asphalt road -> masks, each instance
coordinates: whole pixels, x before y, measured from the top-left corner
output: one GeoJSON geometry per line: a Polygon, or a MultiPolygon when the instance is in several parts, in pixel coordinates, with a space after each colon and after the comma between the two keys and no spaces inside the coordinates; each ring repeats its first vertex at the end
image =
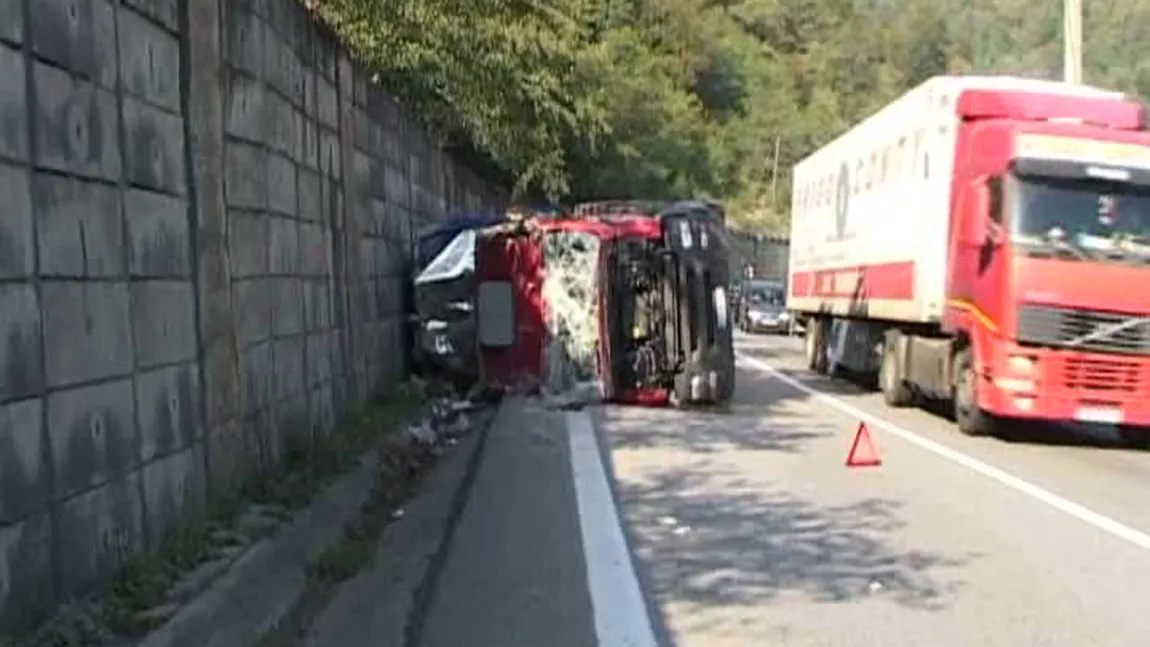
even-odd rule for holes
{"type": "MultiPolygon", "coordinates": [[[[965,438],[943,417],[920,410],[890,410],[873,394],[802,371],[798,338],[740,337],[739,382],[734,403],[726,411],[692,412],[631,408],[554,412],[525,399],[506,409],[491,431],[472,491],[429,600],[418,646],[536,647],[549,646],[652,647],[657,644],[715,646],[972,646],[1067,645],[1145,646],[1150,643],[1150,618],[1143,595],[1150,590],[1150,453],[1120,449],[1082,436],[1031,428],[1009,440],[965,438]],[[843,462],[861,417],[867,419],[883,461],[880,467],[848,469],[843,462]]],[[[354,644],[376,644],[366,634],[354,644]]]]}

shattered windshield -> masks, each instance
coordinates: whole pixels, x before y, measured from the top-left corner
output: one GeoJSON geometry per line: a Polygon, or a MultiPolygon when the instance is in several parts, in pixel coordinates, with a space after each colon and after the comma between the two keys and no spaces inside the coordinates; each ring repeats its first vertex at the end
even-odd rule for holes
{"type": "Polygon", "coordinates": [[[1041,178],[1016,178],[1014,211],[1011,225],[1013,240],[1027,255],[1066,258],[1082,260],[1150,264],[1150,187],[1087,179],[1041,178]]]}

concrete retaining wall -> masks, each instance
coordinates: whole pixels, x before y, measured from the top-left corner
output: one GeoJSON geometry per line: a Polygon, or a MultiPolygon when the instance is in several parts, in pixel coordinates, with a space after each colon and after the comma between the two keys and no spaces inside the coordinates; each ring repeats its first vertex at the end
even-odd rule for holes
{"type": "Polygon", "coordinates": [[[86,593],[111,576],[131,552],[155,546],[180,518],[201,511],[206,501],[278,462],[286,437],[330,430],[353,405],[394,382],[406,372],[401,304],[411,232],[449,211],[500,203],[505,193],[438,151],[388,96],[373,87],[324,29],[314,26],[296,0],[0,0],[0,634],[36,622],[63,600],[86,593]]]}

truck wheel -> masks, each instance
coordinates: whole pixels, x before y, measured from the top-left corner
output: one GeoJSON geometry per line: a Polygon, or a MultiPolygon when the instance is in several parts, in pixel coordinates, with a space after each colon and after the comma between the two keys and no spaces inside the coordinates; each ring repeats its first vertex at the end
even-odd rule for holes
{"type": "Polygon", "coordinates": [[[1126,425],[1120,425],[1117,429],[1118,434],[1122,444],[1131,449],[1150,449],[1150,428],[1140,426],[1126,425]]]}
{"type": "Polygon", "coordinates": [[[969,345],[960,351],[955,359],[955,381],[953,398],[955,418],[959,429],[962,433],[972,436],[984,436],[993,432],[993,417],[977,407],[977,399],[978,377],[974,368],[973,353],[969,345]]]}
{"type": "Polygon", "coordinates": [[[914,393],[902,378],[899,368],[897,345],[886,341],[883,345],[883,353],[879,373],[879,384],[885,403],[892,407],[905,407],[914,403],[914,393]]]}
{"type": "Polygon", "coordinates": [[[807,322],[805,333],[805,352],[808,368],[818,374],[823,375],[827,374],[829,370],[829,362],[826,351],[825,334],[825,327],[820,319],[811,318],[807,322]]]}

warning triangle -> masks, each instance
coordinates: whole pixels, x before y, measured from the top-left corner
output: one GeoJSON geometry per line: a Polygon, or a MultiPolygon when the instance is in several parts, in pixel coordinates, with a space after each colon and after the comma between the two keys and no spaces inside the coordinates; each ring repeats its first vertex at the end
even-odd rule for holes
{"type": "Polygon", "coordinates": [[[882,462],[872,440],[867,425],[861,421],[845,463],[846,467],[867,467],[880,466],[882,462]]]}

